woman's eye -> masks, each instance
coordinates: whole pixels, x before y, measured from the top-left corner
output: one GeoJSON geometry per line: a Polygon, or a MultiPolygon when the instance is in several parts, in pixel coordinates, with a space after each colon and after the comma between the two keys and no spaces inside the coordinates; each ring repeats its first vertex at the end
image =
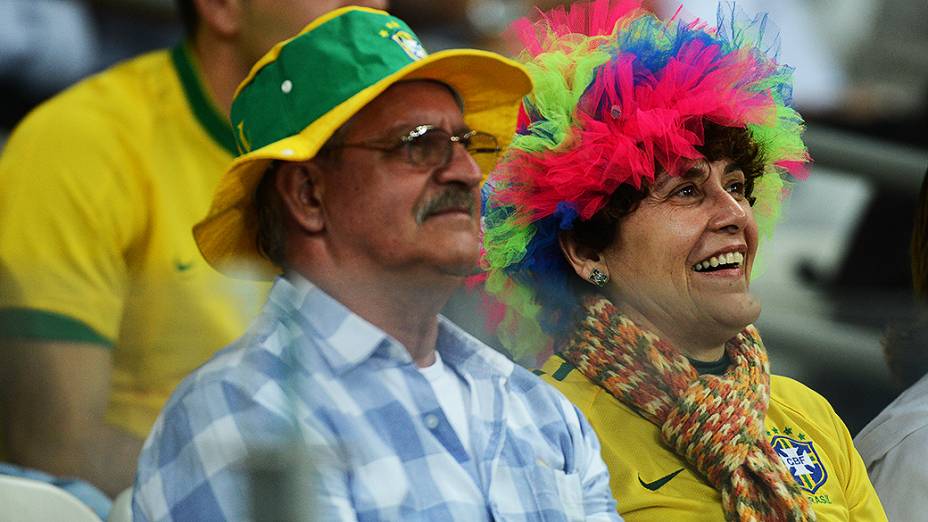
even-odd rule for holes
{"type": "Polygon", "coordinates": [[[680,197],[687,198],[696,197],[698,194],[696,187],[692,185],[685,185],[678,188],[671,193],[671,196],[676,197],[680,197]]]}
{"type": "Polygon", "coordinates": [[[742,182],[734,182],[729,185],[729,190],[730,192],[743,194],[745,191],[745,184],[742,182]]]}

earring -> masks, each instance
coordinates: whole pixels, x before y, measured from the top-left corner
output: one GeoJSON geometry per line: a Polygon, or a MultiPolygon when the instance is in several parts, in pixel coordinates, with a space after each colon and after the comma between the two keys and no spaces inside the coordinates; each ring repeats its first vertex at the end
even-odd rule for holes
{"type": "Polygon", "coordinates": [[[591,272],[588,278],[591,283],[600,288],[605,286],[609,279],[608,275],[607,275],[598,269],[594,268],[591,272]]]}

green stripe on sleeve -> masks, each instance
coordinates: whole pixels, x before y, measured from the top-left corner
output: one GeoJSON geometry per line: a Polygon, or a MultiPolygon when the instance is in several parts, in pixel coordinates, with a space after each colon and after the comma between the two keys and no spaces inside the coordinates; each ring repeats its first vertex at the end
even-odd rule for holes
{"type": "Polygon", "coordinates": [[[99,344],[108,348],[112,348],[113,342],[100,334],[81,321],[62,315],[50,312],[32,309],[14,308],[0,309],[0,338],[54,341],[62,341],[81,342],[99,344]]]}
{"type": "Polygon", "coordinates": [[[191,55],[191,51],[185,43],[172,48],[171,57],[180,80],[187,100],[194,115],[209,136],[219,145],[233,156],[237,155],[232,128],[227,118],[221,114],[204,89],[201,79],[191,55]]]}

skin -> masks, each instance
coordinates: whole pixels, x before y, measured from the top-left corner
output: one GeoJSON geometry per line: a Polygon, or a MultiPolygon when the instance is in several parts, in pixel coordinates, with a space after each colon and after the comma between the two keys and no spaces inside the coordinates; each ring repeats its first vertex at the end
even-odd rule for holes
{"type": "Polygon", "coordinates": [[[205,83],[221,113],[228,115],[237,85],[247,76],[253,64],[277,43],[293,36],[314,19],[331,10],[350,5],[355,5],[380,9],[388,9],[389,0],[194,0],[202,21],[192,42],[193,51],[203,71],[205,83]]]}
{"type": "Polygon", "coordinates": [[[143,444],[142,438],[107,424],[104,420],[109,394],[112,354],[109,348],[89,343],[11,340],[5,342],[3,362],[0,366],[0,396],[16,399],[6,401],[6,420],[4,428],[11,463],[39,469],[58,476],[77,476],[92,483],[109,495],[114,496],[131,485],[134,477],[137,456],[143,444]]]}
{"type": "MultiPolygon", "coordinates": [[[[108,425],[104,418],[109,398],[113,360],[112,350],[102,345],[69,342],[4,339],[2,348],[3,358],[0,362],[0,407],[4,417],[0,427],[6,442],[7,458],[13,463],[42,470],[55,475],[81,477],[113,497],[132,485],[143,437],[108,425]]],[[[351,4],[387,8],[387,0],[352,2],[321,0],[195,0],[201,21],[192,43],[206,86],[219,110],[227,114],[237,85],[247,74],[252,64],[277,41],[293,35],[315,17],[335,8],[351,4]]]]}
{"type": "Polygon", "coordinates": [[[617,240],[600,253],[586,252],[568,240],[561,240],[564,252],[579,276],[586,279],[595,267],[611,277],[604,291],[618,308],[633,320],[662,337],[693,359],[707,361],[719,360],[724,353],[724,343],[758,318],[761,304],[750,292],[750,274],[757,247],[757,226],[749,203],[744,195],[744,173],[727,159],[711,162],[699,161],[684,176],[659,175],[650,194],[619,225],[617,240]],[[742,252],[746,259],[740,267],[711,272],[696,272],[694,265],[719,252],[742,252]]]}
{"type": "MultiPolygon", "coordinates": [[[[452,158],[447,165],[431,169],[409,165],[402,154],[355,148],[342,148],[336,160],[286,163],[279,169],[275,186],[284,203],[288,222],[286,264],[342,303],[401,342],[420,367],[433,363],[437,330],[437,314],[463,280],[476,267],[480,246],[479,223],[479,167],[461,145],[454,145],[452,158]],[[457,193],[462,202],[438,212],[423,212],[445,193],[457,193]]],[[[430,124],[455,134],[467,128],[460,109],[450,91],[439,83],[418,81],[396,84],[370,103],[349,122],[345,143],[394,143],[417,125],[430,124]]]]}

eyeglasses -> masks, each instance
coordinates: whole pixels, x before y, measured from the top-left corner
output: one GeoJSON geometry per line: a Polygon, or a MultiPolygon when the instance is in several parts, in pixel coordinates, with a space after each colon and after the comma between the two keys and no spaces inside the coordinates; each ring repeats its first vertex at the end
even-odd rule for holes
{"type": "Polygon", "coordinates": [[[408,163],[416,167],[432,169],[444,167],[450,162],[453,154],[453,147],[454,143],[460,143],[482,168],[490,161],[495,160],[501,150],[496,137],[487,133],[472,130],[462,134],[454,135],[432,125],[418,125],[406,135],[399,138],[399,142],[394,145],[380,145],[373,143],[353,143],[341,144],[330,147],[330,149],[343,148],[359,148],[394,153],[402,150],[408,163]]]}

